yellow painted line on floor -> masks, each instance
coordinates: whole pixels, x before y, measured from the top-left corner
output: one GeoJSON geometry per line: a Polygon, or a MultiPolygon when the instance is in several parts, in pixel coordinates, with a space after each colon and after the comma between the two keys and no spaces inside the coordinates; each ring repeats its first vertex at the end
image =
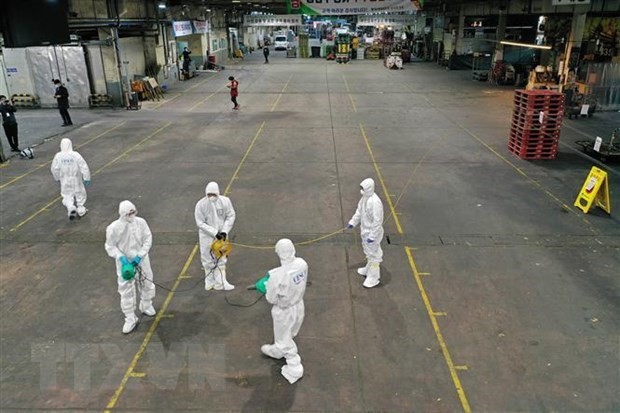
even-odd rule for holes
{"type": "MultiPolygon", "coordinates": [[[[91,177],[94,177],[106,168],[116,162],[120,159],[139,146],[143,143],[150,139],[162,130],[172,124],[171,122],[167,122],[166,125],[162,126],[142,140],[128,149],[126,150],[114,159],[103,166],[93,173],[92,172],[91,177]]],[[[49,208],[53,204],[62,198],[59,196],[38,210],[27,218],[22,221],[14,227],[10,229],[10,232],[14,232],[21,227],[30,221],[49,208]]]]}
{"type": "Polygon", "coordinates": [[[238,174],[246,159],[253,148],[258,138],[261,134],[263,130],[265,125],[265,121],[263,121],[259,129],[255,135],[249,146],[232,176],[224,192],[225,196],[229,195],[231,186],[238,176],[238,174]]]}
{"type": "Polygon", "coordinates": [[[159,128],[155,131],[136,144],[132,146],[119,155],[115,158],[107,163],[92,174],[93,176],[98,174],[109,166],[115,163],[119,160],[124,157],[139,146],[141,145],[172,124],[172,122],[167,122],[165,125],[159,128]]]}
{"type": "Polygon", "coordinates": [[[117,125],[90,139],[86,141],[75,146],[74,149],[78,149],[98,139],[112,131],[122,126],[127,123],[127,121],[123,121],[117,125]]]}
{"type": "Polygon", "coordinates": [[[355,102],[352,95],[351,96],[351,91],[347,80],[344,74],[342,77],[344,81],[347,93],[353,108],[354,112],[357,112],[357,110],[355,102]]]}
{"type": "Polygon", "coordinates": [[[348,82],[345,76],[346,75],[342,75],[343,81],[344,81],[347,93],[350,93],[351,92],[350,89],[348,82]]]}
{"type": "Polygon", "coordinates": [[[458,370],[464,371],[468,371],[468,366],[464,365],[458,365],[460,366],[455,366],[455,369],[458,370]]]}
{"type": "Polygon", "coordinates": [[[146,377],[146,373],[131,372],[131,377],[139,378],[143,378],[146,377]]]}
{"type": "Polygon", "coordinates": [[[206,79],[202,81],[201,81],[195,85],[190,87],[183,92],[185,92],[189,91],[205,83],[211,79],[211,77],[210,77],[206,79]]]}
{"type": "Polygon", "coordinates": [[[371,147],[365,130],[362,124],[360,124],[360,129],[373,164],[384,193],[385,197],[390,208],[391,212],[394,217],[394,221],[396,225],[397,230],[399,234],[403,234],[403,230],[399,220],[393,204],[381,173],[375,158],[371,147]]]}
{"type": "MultiPolygon", "coordinates": [[[[52,160],[47,162],[5,183],[0,186],[0,190],[23,178],[33,173],[42,168],[51,164],[52,160]]],[[[123,125],[128,121],[124,121],[119,124],[101,133],[90,139],[85,142],[75,146],[74,149],[78,149],[98,139],[123,125]]]]}
{"type": "Polygon", "coordinates": [[[410,247],[405,247],[405,251],[407,255],[411,270],[421,295],[435,333],[443,354],[445,360],[449,370],[463,409],[465,413],[471,413],[471,409],[467,398],[458,376],[457,370],[454,364],[447,346],[442,334],[436,317],[431,305],[430,300],[426,292],[415,263],[410,247]]]}
{"type": "Polygon", "coordinates": [[[357,110],[355,102],[351,94],[349,93],[348,95],[353,108],[354,112],[357,112],[357,110]]]}
{"type": "Polygon", "coordinates": [[[586,223],[591,231],[598,234],[598,232],[583,214],[565,203],[554,194],[528,175],[525,171],[517,166],[501,154],[496,151],[471,131],[458,123],[456,124],[491,152],[510,166],[529,181],[533,185],[543,192],[546,195],[557,203],[563,208],[581,218],[584,223],[586,223]]]}
{"type": "Polygon", "coordinates": [[[274,111],[282,96],[282,94],[281,92],[278,96],[271,109],[270,112],[273,112],[274,111]]]}
{"type": "Polygon", "coordinates": [[[176,93],[175,96],[167,100],[165,100],[157,105],[153,107],[153,109],[157,109],[161,107],[163,105],[171,102],[181,96],[181,93],[176,93]]]}
{"type": "MultiPolygon", "coordinates": [[[[111,412],[115,407],[126,386],[129,379],[131,377],[138,362],[144,354],[161,320],[166,317],[168,308],[177,289],[182,279],[187,278],[186,274],[199,249],[199,244],[195,244],[181,271],[176,279],[154,321],[147,333],[124,375],[119,386],[114,393],[108,403],[105,412],[111,412]]],[[[265,123],[264,120],[258,131],[246,151],[229,182],[225,190],[224,195],[228,195],[232,184],[236,178],[239,171],[240,170],[263,130],[265,123]]]]}
{"type": "Polygon", "coordinates": [[[61,196],[58,196],[58,197],[54,199],[44,206],[31,215],[27,218],[22,221],[14,227],[10,229],[10,232],[14,232],[18,229],[24,225],[29,222],[40,214],[45,211],[52,205],[58,201],[61,200],[61,196]]]}
{"type": "Polygon", "coordinates": [[[220,92],[226,85],[224,85],[217,90],[206,97],[194,105],[189,109],[190,112],[200,105],[207,101],[209,99],[213,96],[220,92]]]}
{"type": "Polygon", "coordinates": [[[168,308],[173,296],[181,281],[180,277],[186,273],[198,250],[199,250],[198,245],[195,245],[192,250],[183,267],[182,270],[177,277],[173,286],[169,292],[160,310],[156,316],[140,346],[137,352],[134,356],[130,364],[123,377],[119,386],[109,401],[106,408],[106,412],[108,412],[115,407],[126,386],[127,382],[134,372],[134,370],[138,362],[143,355],[154,334],[156,329],[168,308]]]}
{"type": "MultiPolygon", "coordinates": [[[[463,388],[460,381],[446,343],[441,332],[437,319],[438,314],[444,315],[447,313],[440,313],[434,312],[418,271],[413,258],[412,249],[406,246],[404,249],[410,264],[411,270],[423,300],[432,325],[441,348],[462,406],[465,413],[471,413],[471,409],[463,388]]],[[[395,212],[394,207],[389,196],[389,192],[378,167],[368,138],[363,126],[360,123],[360,129],[378,177],[391,210],[399,233],[402,234],[402,228],[395,212]]]]}
{"type": "MultiPolygon", "coordinates": [[[[174,314],[168,313],[169,314],[164,314],[160,317],[163,318],[168,318],[166,319],[174,318],[174,314]]],[[[179,277],[179,279],[183,279],[188,277],[179,277]]]]}
{"type": "Polygon", "coordinates": [[[429,276],[432,274],[428,272],[420,272],[419,275],[424,276],[429,276]]]}
{"type": "MultiPolygon", "coordinates": [[[[497,157],[503,161],[530,182],[534,186],[540,190],[551,199],[568,211],[579,217],[582,221],[588,225],[590,231],[596,234],[600,234],[583,214],[565,203],[554,194],[528,175],[525,171],[517,166],[512,162],[494,149],[466,127],[444,114],[444,116],[457,126],[467,133],[497,157]]],[[[425,96],[426,101],[434,108],[443,114],[443,112],[439,109],[425,96]]]]}
{"type": "Polygon", "coordinates": [[[289,78],[278,96],[271,109],[270,112],[273,112],[277,106],[282,96],[289,84],[290,80],[291,80],[293,75],[291,74],[289,77],[289,78]]]}

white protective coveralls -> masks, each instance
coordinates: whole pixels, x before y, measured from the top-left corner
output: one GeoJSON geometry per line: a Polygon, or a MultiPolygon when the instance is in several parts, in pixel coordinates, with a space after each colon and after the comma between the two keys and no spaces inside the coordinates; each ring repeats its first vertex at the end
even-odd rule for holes
{"type": "Polygon", "coordinates": [[[119,218],[107,227],[105,248],[108,255],[115,259],[118,287],[118,292],[121,298],[120,303],[121,309],[125,316],[125,324],[123,328],[123,333],[128,333],[132,331],[138,322],[135,311],[137,302],[136,286],[138,274],[132,279],[128,281],[121,276],[121,257],[126,257],[129,262],[133,261],[135,257],[140,257],[140,266],[146,279],[139,284],[140,290],[140,312],[152,317],[156,313],[152,303],[155,293],[155,286],[153,282],[153,274],[148,253],[152,245],[152,234],[146,221],[142,218],[136,216],[137,210],[132,202],[125,200],[119,204],[119,218]]]}
{"type": "Polygon", "coordinates": [[[229,198],[220,194],[218,183],[210,182],[206,185],[205,194],[215,194],[218,196],[210,198],[206,196],[199,200],[195,207],[195,220],[199,230],[199,235],[201,258],[201,262],[205,272],[205,289],[208,290],[214,289],[219,290],[231,290],[235,287],[226,280],[226,257],[221,257],[218,261],[211,251],[211,245],[218,233],[223,232],[228,235],[234,224],[236,216],[232,203],[229,198]]]}
{"type": "Polygon", "coordinates": [[[79,216],[83,216],[87,211],[85,204],[87,197],[84,181],[90,181],[91,177],[89,167],[81,155],[77,152],[73,151],[71,139],[63,138],[60,144],[61,151],[57,153],[53,159],[51,166],[51,171],[55,180],[60,181],[61,189],[62,203],[67,209],[69,217],[73,217],[76,212],[79,216]]]}
{"type": "Polygon", "coordinates": [[[361,182],[361,191],[362,197],[359,202],[355,213],[348,224],[353,227],[361,223],[360,228],[363,251],[367,260],[366,266],[358,269],[359,274],[366,277],[363,286],[369,288],[373,287],[379,284],[380,280],[380,264],[382,261],[383,252],[380,244],[383,238],[384,233],[383,226],[383,207],[382,202],[375,192],[375,184],[373,179],[367,178],[361,182]]]}
{"type": "Polygon", "coordinates": [[[295,257],[295,247],[289,239],[281,239],[276,243],[275,250],[281,261],[281,266],[268,271],[270,276],[265,285],[266,289],[266,300],[273,305],[271,312],[273,321],[274,337],[274,344],[262,345],[261,350],[263,354],[276,359],[285,358],[287,363],[281,370],[281,374],[292,384],[302,377],[304,371],[296,344],[293,339],[297,335],[304,320],[305,310],[303,298],[305,293],[308,276],[308,265],[303,259],[295,257]]]}

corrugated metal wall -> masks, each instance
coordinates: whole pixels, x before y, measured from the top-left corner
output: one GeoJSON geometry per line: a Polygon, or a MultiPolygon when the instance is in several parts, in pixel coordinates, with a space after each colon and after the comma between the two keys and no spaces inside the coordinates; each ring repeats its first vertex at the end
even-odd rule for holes
{"type": "Polygon", "coordinates": [[[592,63],[587,66],[587,72],[586,81],[591,84],[591,91],[596,96],[598,104],[601,110],[620,110],[620,63],[592,63]]]}
{"type": "Polygon", "coordinates": [[[47,107],[57,106],[54,96],[55,88],[51,80],[58,78],[64,83],[70,93],[70,105],[77,107],[88,107],[88,97],[90,93],[90,86],[83,48],[79,46],[51,46],[47,47],[35,47],[8,49],[3,49],[7,71],[7,77],[10,94],[20,93],[33,94],[38,97],[42,106],[47,107]]]}

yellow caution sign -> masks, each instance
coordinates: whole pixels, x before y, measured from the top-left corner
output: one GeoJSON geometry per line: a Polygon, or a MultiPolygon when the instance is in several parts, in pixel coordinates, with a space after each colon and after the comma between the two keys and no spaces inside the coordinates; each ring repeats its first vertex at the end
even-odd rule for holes
{"type": "Polygon", "coordinates": [[[604,210],[609,214],[611,213],[611,209],[608,182],[608,177],[606,172],[596,167],[593,166],[574,204],[577,208],[581,209],[584,213],[588,213],[592,205],[596,202],[596,205],[604,210]]]}

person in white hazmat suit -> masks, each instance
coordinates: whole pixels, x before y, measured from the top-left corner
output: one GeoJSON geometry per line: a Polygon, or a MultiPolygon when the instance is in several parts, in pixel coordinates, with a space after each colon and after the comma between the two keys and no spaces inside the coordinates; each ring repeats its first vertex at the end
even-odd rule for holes
{"type": "Polygon", "coordinates": [[[152,301],[155,295],[155,286],[153,282],[153,274],[150,263],[149,252],[152,245],[152,234],[147,223],[143,218],[137,217],[136,207],[129,200],[123,200],[119,206],[119,218],[108,226],[106,230],[106,237],[105,248],[108,255],[115,259],[117,276],[118,288],[121,309],[125,316],[125,322],[122,329],[123,334],[127,334],[134,330],[138,322],[136,315],[137,299],[137,283],[139,282],[140,298],[139,311],[148,316],[153,316],[157,313],[153,306],[152,301]],[[134,278],[126,281],[121,274],[122,266],[128,264],[139,265],[145,279],[140,282],[134,278]]]}
{"type": "Polygon", "coordinates": [[[61,151],[54,156],[51,166],[51,171],[53,176],[56,181],[60,181],[62,201],[63,205],[67,208],[69,219],[72,220],[78,215],[83,217],[87,212],[85,205],[87,197],[85,186],[89,186],[91,177],[89,168],[86,162],[80,154],[73,150],[71,139],[63,138],[60,144],[61,151]]]}
{"type": "Polygon", "coordinates": [[[201,258],[201,262],[205,272],[205,289],[209,290],[213,289],[218,290],[231,290],[235,287],[227,281],[226,274],[226,264],[227,260],[225,256],[218,259],[214,256],[211,250],[211,245],[215,239],[221,239],[225,241],[234,224],[236,216],[231,200],[227,197],[220,194],[219,187],[216,182],[209,182],[205,190],[206,196],[199,200],[195,207],[195,218],[196,224],[199,230],[199,239],[201,258]]]}
{"type": "Polygon", "coordinates": [[[358,269],[358,274],[366,277],[363,286],[367,288],[372,288],[379,284],[380,280],[380,263],[382,262],[383,252],[380,244],[384,235],[383,222],[383,207],[382,202],[375,192],[375,184],[373,179],[367,178],[360,183],[362,197],[359,202],[355,213],[349,222],[347,228],[350,229],[360,224],[360,228],[363,251],[366,257],[367,262],[366,266],[358,269]]]}
{"type": "Polygon", "coordinates": [[[280,258],[281,266],[268,271],[264,285],[267,301],[273,305],[271,312],[273,321],[274,337],[274,344],[266,344],[261,347],[261,352],[270,357],[277,359],[285,358],[287,364],[282,367],[281,373],[292,385],[303,376],[304,370],[294,339],[297,335],[304,320],[305,310],[303,298],[305,293],[308,276],[308,266],[304,259],[295,256],[296,252],[294,245],[289,239],[280,239],[275,246],[275,252],[280,258]]]}

